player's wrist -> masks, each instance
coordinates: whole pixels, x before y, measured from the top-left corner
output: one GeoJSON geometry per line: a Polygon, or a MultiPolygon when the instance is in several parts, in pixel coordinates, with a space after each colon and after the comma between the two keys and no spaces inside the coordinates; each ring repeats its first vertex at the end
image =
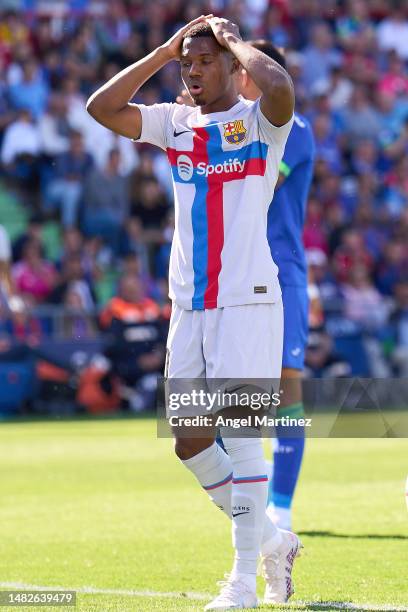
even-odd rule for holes
{"type": "Polygon", "coordinates": [[[164,45],[159,46],[156,50],[158,56],[162,58],[163,62],[167,63],[173,60],[177,60],[179,56],[178,57],[178,53],[173,50],[172,49],[169,45],[164,44],[164,45]]]}
{"type": "Polygon", "coordinates": [[[242,40],[240,37],[235,34],[231,32],[227,32],[223,34],[223,39],[225,46],[230,50],[231,46],[242,40]]]}

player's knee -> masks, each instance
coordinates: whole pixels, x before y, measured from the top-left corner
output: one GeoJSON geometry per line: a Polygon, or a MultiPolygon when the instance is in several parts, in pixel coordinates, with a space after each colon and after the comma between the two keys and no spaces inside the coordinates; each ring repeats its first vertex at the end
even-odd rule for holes
{"type": "Polygon", "coordinates": [[[180,460],[185,460],[190,459],[196,455],[210,446],[214,441],[209,439],[207,440],[190,438],[179,438],[175,440],[175,452],[177,456],[180,460]]]}

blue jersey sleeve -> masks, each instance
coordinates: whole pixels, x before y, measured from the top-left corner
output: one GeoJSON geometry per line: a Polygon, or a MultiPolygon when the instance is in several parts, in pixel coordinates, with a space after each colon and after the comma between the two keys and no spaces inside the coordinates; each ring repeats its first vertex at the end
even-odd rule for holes
{"type": "Polygon", "coordinates": [[[314,141],[312,131],[309,123],[302,117],[295,115],[293,126],[289,135],[282,160],[280,164],[280,172],[287,178],[298,165],[308,161],[313,161],[315,153],[314,141]]]}

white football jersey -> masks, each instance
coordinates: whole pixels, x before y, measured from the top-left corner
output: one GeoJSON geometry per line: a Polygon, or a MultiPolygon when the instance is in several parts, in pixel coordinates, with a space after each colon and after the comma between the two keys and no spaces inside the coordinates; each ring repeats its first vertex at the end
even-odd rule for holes
{"type": "Polygon", "coordinates": [[[280,296],[277,265],[273,262],[267,240],[267,210],[272,199],[287,138],[293,123],[293,118],[282,127],[274,127],[261,112],[259,101],[251,102],[241,98],[230,110],[202,115],[200,108],[167,103],[148,106],[138,105],[142,115],[142,129],[139,141],[154,144],[166,151],[171,166],[174,188],[175,216],[175,230],[170,258],[169,277],[169,297],[184,309],[202,309],[258,303],[274,303],[280,296]]]}

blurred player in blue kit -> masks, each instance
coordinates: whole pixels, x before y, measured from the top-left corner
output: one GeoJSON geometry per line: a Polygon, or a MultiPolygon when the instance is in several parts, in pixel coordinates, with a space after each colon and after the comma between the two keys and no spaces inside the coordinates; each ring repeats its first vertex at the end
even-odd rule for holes
{"type": "MultiPolygon", "coordinates": [[[[278,416],[302,417],[304,413],[302,398],[301,380],[308,333],[307,267],[302,235],[308,194],[312,180],[315,151],[314,139],[311,127],[305,118],[295,112],[294,123],[288,138],[280,168],[279,177],[272,202],[268,211],[268,240],[273,259],[278,266],[284,310],[284,337],[281,387],[282,393],[278,416]]],[[[274,522],[283,529],[291,530],[291,505],[301,466],[304,448],[304,429],[299,427],[292,438],[278,426],[274,443],[273,475],[269,485],[268,513],[274,522]]],[[[260,91],[246,70],[242,68],[237,75],[238,89],[243,97],[255,101],[260,95],[260,91]]],[[[271,42],[261,40],[251,42],[253,46],[264,53],[286,69],[286,63],[283,55],[271,42]]]]}

